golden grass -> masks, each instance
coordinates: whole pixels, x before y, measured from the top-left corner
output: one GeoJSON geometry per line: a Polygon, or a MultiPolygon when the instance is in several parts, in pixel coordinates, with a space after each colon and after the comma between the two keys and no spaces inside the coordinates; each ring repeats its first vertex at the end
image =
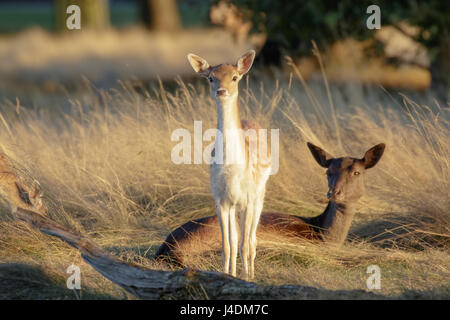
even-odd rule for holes
{"type": "MultiPolygon", "coordinates": [[[[419,298],[449,298],[449,256],[450,218],[449,121],[448,106],[430,98],[421,106],[405,96],[391,95],[380,88],[365,88],[354,85],[339,89],[333,86],[327,91],[321,83],[305,84],[300,81],[272,80],[255,72],[241,86],[242,118],[256,118],[265,125],[280,129],[280,170],[269,179],[265,210],[274,210],[309,216],[320,213],[325,205],[326,182],[324,170],[315,163],[306,146],[306,140],[319,145],[334,155],[362,157],[367,149],[380,142],[386,143],[387,149],[379,164],[366,174],[366,194],[361,201],[351,232],[351,241],[339,249],[316,243],[284,243],[268,240],[261,242],[256,265],[258,283],[292,283],[314,286],[332,290],[365,289],[367,265],[378,264],[382,271],[382,289],[379,293],[390,297],[419,298]]],[[[192,85],[179,81],[176,90],[169,92],[162,87],[133,87],[127,82],[112,90],[96,89],[86,82],[81,92],[69,94],[54,105],[45,105],[49,100],[31,96],[36,109],[17,107],[16,102],[3,102],[1,108],[0,149],[41,182],[52,218],[91,236],[102,246],[123,258],[156,268],[167,268],[148,260],[171,229],[191,219],[214,214],[212,197],[209,190],[209,170],[207,165],[176,165],[171,162],[171,149],[177,143],[170,140],[173,129],[185,128],[193,132],[193,120],[203,120],[203,130],[216,127],[214,104],[204,84],[192,85]]],[[[54,239],[39,234],[12,220],[4,207],[0,229],[0,262],[32,264],[41,267],[55,282],[23,296],[33,298],[39,292],[47,292],[46,298],[71,298],[45,288],[64,288],[65,270],[72,262],[82,267],[84,293],[91,298],[131,298],[83,263],[76,251],[54,239]]],[[[198,268],[220,270],[220,253],[213,253],[198,256],[190,263],[198,268]]]]}

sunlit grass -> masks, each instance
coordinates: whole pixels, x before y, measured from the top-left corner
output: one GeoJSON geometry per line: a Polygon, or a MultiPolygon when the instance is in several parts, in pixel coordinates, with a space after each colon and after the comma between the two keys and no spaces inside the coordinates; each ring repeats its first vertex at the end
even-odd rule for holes
{"type": "MultiPolygon", "coordinates": [[[[381,267],[383,280],[380,295],[414,297],[416,290],[424,297],[448,297],[450,258],[448,254],[450,232],[449,110],[446,104],[432,99],[421,105],[397,93],[392,96],[381,88],[367,88],[355,85],[341,88],[331,86],[328,92],[321,82],[308,85],[297,80],[272,80],[255,72],[241,86],[241,113],[243,118],[255,118],[265,126],[280,129],[280,170],[269,179],[265,210],[312,216],[323,211],[327,187],[324,169],[318,166],[305,146],[308,140],[336,156],[362,157],[367,149],[380,142],[386,143],[387,148],[379,164],[366,174],[366,194],[361,201],[351,231],[351,241],[339,249],[316,243],[290,243],[268,239],[260,243],[256,266],[257,282],[276,284],[292,283],[336,290],[366,289],[366,267],[374,263],[381,267]]],[[[203,84],[179,82],[173,92],[162,87],[134,87],[125,81],[116,89],[102,90],[85,83],[81,94],[69,94],[54,105],[47,105],[37,97],[34,102],[35,109],[20,107],[14,102],[1,102],[0,149],[41,183],[53,219],[91,236],[103,247],[126,260],[157,268],[169,268],[148,260],[172,229],[191,219],[215,214],[209,186],[209,169],[207,165],[175,165],[170,159],[171,149],[177,143],[170,140],[172,131],[183,127],[193,132],[193,120],[203,120],[203,131],[216,125],[214,102],[203,84]]],[[[13,221],[4,207],[2,214],[0,245],[0,261],[39,265],[47,273],[65,279],[65,269],[72,263],[82,265],[85,289],[95,296],[102,293],[111,297],[124,298],[128,296],[85,264],[76,251],[54,239],[39,234],[13,221]]],[[[189,264],[197,268],[221,270],[220,252],[196,256],[189,264]]],[[[65,286],[61,282],[50,286],[65,286]]]]}

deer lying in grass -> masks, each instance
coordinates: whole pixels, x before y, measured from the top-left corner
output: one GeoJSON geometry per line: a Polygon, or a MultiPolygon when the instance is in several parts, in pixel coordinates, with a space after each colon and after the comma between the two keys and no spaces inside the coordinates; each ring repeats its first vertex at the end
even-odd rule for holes
{"type": "MultiPolygon", "coordinates": [[[[281,237],[296,238],[304,238],[329,242],[340,245],[345,241],[355,212],[355,205],[364,193],[363,177],[366,170],[375,166],[383,154],[385,148],[385,144],[379,144],[369,149],[361,159],[349,157],[334,158],[328,153],[315,145],[308,143],[309,148],[313,156],[320,166],[327,168],[327,176],[329,189],[327,195],[329,202],[324,212],[316,217],[308,218],[281,213],[262,213],[257,237],[272,235],[274,239],[278,241],[281,237]]],[[[217,230],[218,221],[214,215],[190,221],[173,231],[161,246],[156,254],[156,259],[166,260],[184,265],[184,257],[198,255],[207,247],[215,249],[220,241],[217,230]]]]}
{"type": "Polygon", "coordinates": [[[241,121],[239,113],[238,100],[238,83],[250,69],[255,57],[255,51],[250,50],[241,57],[235,65],[223,64],[211,67],[206,60],[193,54],[188,54],[188,59],[195,72],[208,79],[217,106],[218,122],[218,135],[215,141],[210,169],[211,187],[216,205],[218,219],[222,237],[223,271],[236,277],[236,266],[238,243],[238,235],[236,218],[238,212],[241,235],[240,254],[242,263],[243,277],[246,279],[254,277],[254,262],[256,254],[256,232],[263,206],[265,191],[265,186],[271,171],[271,163],[268,155],[267,148],[263,151],[259,135],[259,128],[257,124],[249,121],[241,121]]]}
{"type": "Polygon", "coordinates": [[[42,193],[38,181],[34,181],[31,188],[27,187],[20,176],[15,173],[5,155],[0,154],[0,196],[7,201],[9,205],[37,211],[45,214],[47,210],[42,201],[42,193]]]}

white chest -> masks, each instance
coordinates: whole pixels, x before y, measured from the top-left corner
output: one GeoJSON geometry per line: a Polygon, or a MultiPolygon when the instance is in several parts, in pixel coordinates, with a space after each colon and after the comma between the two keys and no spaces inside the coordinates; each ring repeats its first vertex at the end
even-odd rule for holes
{"type": "Polygon", "coordinates": [[[232,203],[241,203],[243,198],[245,198],[247,193],[246,190],[247,189],[246,185],[249,180],[247,170],[244,165],[239,165],[233,164],[231,165],[211,164],[210,171],[211,185],[211,189],[216,199],[228,200],[232,203]]]}

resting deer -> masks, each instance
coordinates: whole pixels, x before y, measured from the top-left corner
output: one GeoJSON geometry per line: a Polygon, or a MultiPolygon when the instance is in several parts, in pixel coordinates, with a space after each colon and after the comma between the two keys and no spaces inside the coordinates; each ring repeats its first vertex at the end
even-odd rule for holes
{"type": "Polygon", "coordinates": [[[31,188],[28,188],[19,176],[15,173],[5,155],[0,154],[0,196],[7,201],[10,206],[21,207],[26,209],[35,210],[41,213],[46,213],[46,208],[42,201],[42,194],[39,183],[35,180],[33,183],[31,188]]]}
{"type": "Polygon", "coordinates": [[[244,279],[254,278],[254,262],[256,254],[256,232],[263,205],[265,190],[265,186],[271,171],[271,164],[266,152],[262,152],[259,137],[253,134],[260,131],[256,123],[240,120],[238,101],[238,84],[241,79],[251,68],[255,55],[255,51],[250,50],[241,57],[235,65],[225,64],[210,66],[206,60],[191,53],[187,57],[194,70],[200,75],[208,79],[217,106],[218,122],[218,135],[215,141],[210,168],[210,182],[216,205],[218,219],[222,237],[223,271],[236,277],[236,264],[238,244],[238,235],[236,219],[236,213],[239,213],[240,234],[241,234],[240,252],[244,279]]]}
{"type": "MultiPolygon", "coordinates": [[[[313,156],[320,166],[327,168],[328,185],[329,189],[327,195],[329,202],[324,212],[316,217],[308,218],[281,213],[262,213],[257,237],[272,236],[276,239],[285,238],[304,238],[334,243],[340,245],[345,241],[355,212],[355,205],[364,193],[363,177],[366,170],[375,166],[383,154],[385,148],[385,144],[379,144],[369,149],[361,159],[349,157],[334,158],[328,153],[315,145],[308,143],[309,148],[313,156]]],[[[217,233],[217,219],[215,215],[190,221],[173,231],[161,246],[156,254],[156,259],[166,259],[183,265],[183,256],[200,254],[205,247],[216,248],[219,240],[217,233]]]]}

